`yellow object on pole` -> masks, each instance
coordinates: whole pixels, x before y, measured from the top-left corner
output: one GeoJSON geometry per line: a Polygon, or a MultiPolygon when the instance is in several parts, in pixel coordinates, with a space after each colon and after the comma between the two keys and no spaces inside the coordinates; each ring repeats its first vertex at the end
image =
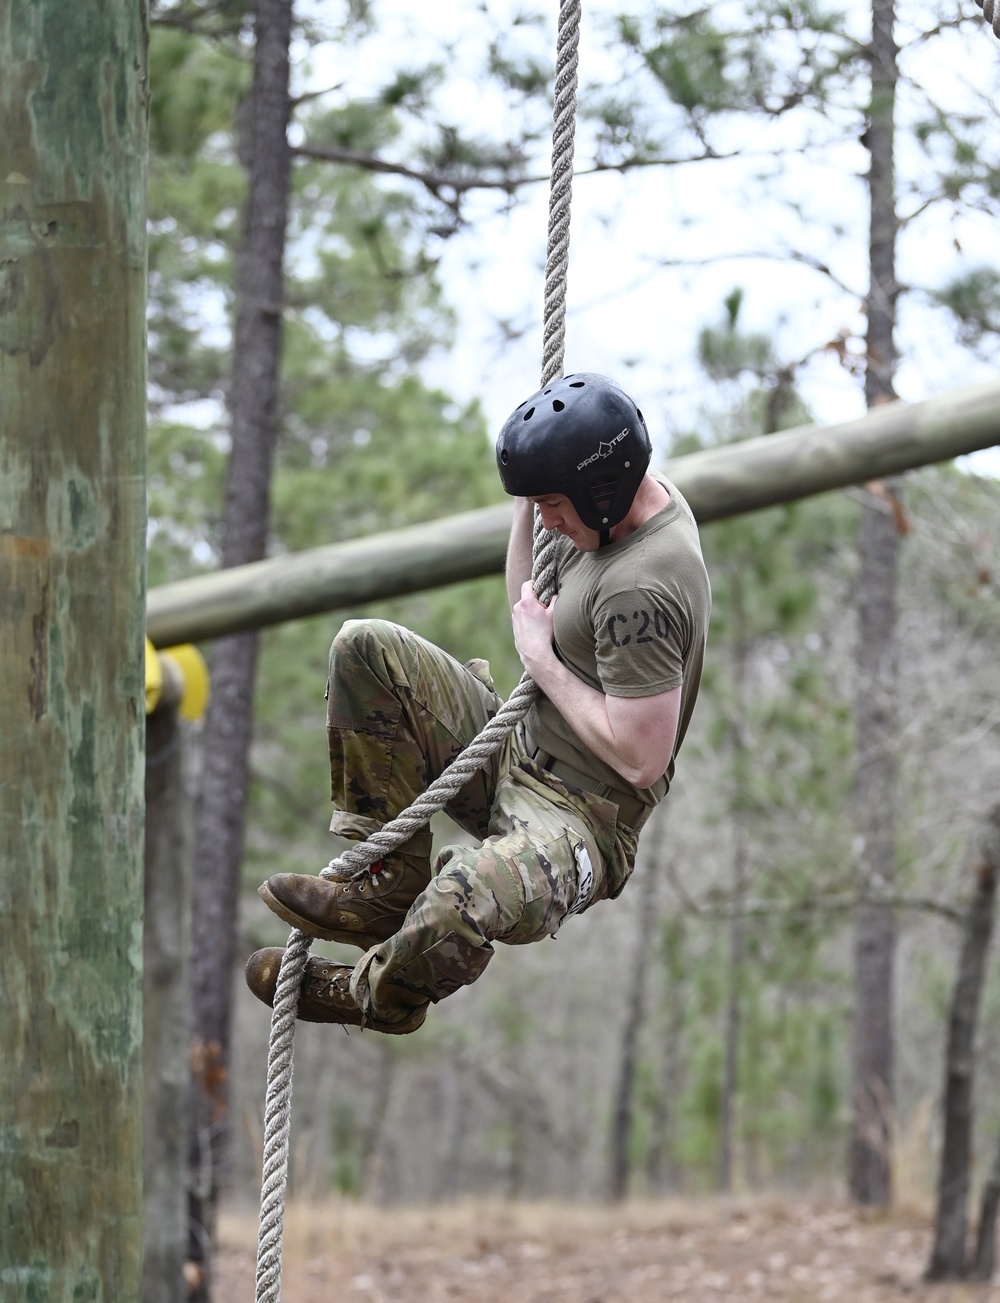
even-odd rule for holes
{"type": "Polygon", "coordinates": [[[163,649],[160,653],[161,658],[168,658],[179,670],[183,683],[183,691],[178,707],[179,713],[185,718],[196,721],[202,718],[206,710],[210,694],[210,685],[207,665],[203,656],[194,644],[185,644],[163,649]]]}
{"type": "Polygon", "coordinates": [[[182,717],[195,721],[203,718],[209,697],[209,677],[206,662],[196,647],[189,643],[157,651],[148,636],[145,641],[145,685],[146,715],[152,714],[161,704],[175,706],[182,717]]]}

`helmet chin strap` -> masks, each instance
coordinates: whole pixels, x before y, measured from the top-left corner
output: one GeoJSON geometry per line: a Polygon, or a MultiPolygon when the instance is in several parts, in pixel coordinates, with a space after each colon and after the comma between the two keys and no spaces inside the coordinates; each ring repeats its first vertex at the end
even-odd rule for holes
{"type": "Polygon", "coordinates": [[[599,542],[599,548],[607,545],[610,541],[610,528],[605,528],[600,531],[599,542]]]}

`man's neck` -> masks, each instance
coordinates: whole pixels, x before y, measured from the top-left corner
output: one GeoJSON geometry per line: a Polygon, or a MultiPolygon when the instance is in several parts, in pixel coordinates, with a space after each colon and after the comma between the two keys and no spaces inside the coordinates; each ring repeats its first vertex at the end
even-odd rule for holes
{"type": "Polygon", "coordinates": [[[670,494],[661,482],[647,474],[641,482],[629,511],[622,521],[611,530],[611,541],[615,542],[626,538],[665,507],[670,502],[670,494]]]}

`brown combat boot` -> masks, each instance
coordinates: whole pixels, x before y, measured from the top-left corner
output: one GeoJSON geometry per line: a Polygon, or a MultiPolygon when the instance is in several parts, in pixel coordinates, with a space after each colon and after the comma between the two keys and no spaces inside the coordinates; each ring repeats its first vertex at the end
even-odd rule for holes
{"type": "MultiPolygon", "coordinates": [[[[351,995],[350,984],[353,966],[315,957],[308,957],[301,984],[296,1015],[299,1020],[321,1023],[331,1023],[368,1028],[388,1034],[405,1034],[416,1030],[425,1020],[427,1008],[425,1004],[406,1012],[399,1021],[391,1022],[363,1012],[351,995]]],[[[252,993],[265,1004],[273,1007],[280,966],[284,952],[279,946],[256,951],[246,963],[245,980],[252,993]]]]}
{"type": "Polygon", "coordinates": [[[376,863],[377,872],[366,871],[356,877],[340,876],[325,878],[318,875],[282,873],[274,875],[259,887],[258,893],[272,911],[291,925],[311,936],[368,949],[386,940],[397,931],[409,907],[430,881],[430,859],[399,851],[376,863]]]}

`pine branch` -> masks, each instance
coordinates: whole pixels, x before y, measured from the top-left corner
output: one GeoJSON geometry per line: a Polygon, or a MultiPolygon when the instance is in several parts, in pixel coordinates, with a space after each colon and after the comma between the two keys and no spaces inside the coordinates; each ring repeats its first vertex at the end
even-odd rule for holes
{"type": "Polygon", "coordinates": [[[292,148],[295,156],[349,165],[373,172],[401,176],[419,182],[436,198],[452,207],[462,194],[474,189],[500,189],[512,193],[518,186],[548,180],[547,176],[487,178],[479,174],[462,177],[434,171],[415,168],[401,162],[383,159],[377,155],[350,149],[307,142],[292,148]],[[446,198],[446,191],[451,191],[452,198],[446,198]]]}
{"type": "Polygon", "coordinates": [[[860,298],[860,292],[838,278],[826,262],[801,250],[787,248],[783,250],[748,250],[725,252],[709,255],[699,259],[669,259],[659,260],[656,265],[661,268],[678,267],[687,268],[714,265],[722,262],[735,261],[758,260],[800,263],[824,276],[846,294],[860,298]]]}
{"type": "Polygon", "coordinates": [[[899,47],[901,53],[907,52],[919,46],[949,30],[957,30],[973,26],[981,26],[982,20],[982,13],[961,15],[954,18],[941,21],[931,28],[919,33],[910,41],[899,47]]]}
{"type": "MultiPolygon", "coordinates": [[[[492,177],[479,172],[471,172],[463,176],[429,169],[420,169],[398,161],[385,159],[377,155],[341,147],[306,142],[291,149],[294,156],[355,166],[369,171],[400,176],[416,181],[437,199],[453,208],[462,195],[477,189],[501,190],[511,196],[521,187],[549,181],[548,173],[516,175],[508,174],[492,177]]],[[[679,166],[702,161],[722,161],[739,156],[746,157],[745,152],[735,151],[723,155],[707,147],[703,152],[679,157],[639,155],[615,161],[597,162],[591,167],[575,170],[576,177],[611,172],[625,173],[639,168],[679,166]]]]}

